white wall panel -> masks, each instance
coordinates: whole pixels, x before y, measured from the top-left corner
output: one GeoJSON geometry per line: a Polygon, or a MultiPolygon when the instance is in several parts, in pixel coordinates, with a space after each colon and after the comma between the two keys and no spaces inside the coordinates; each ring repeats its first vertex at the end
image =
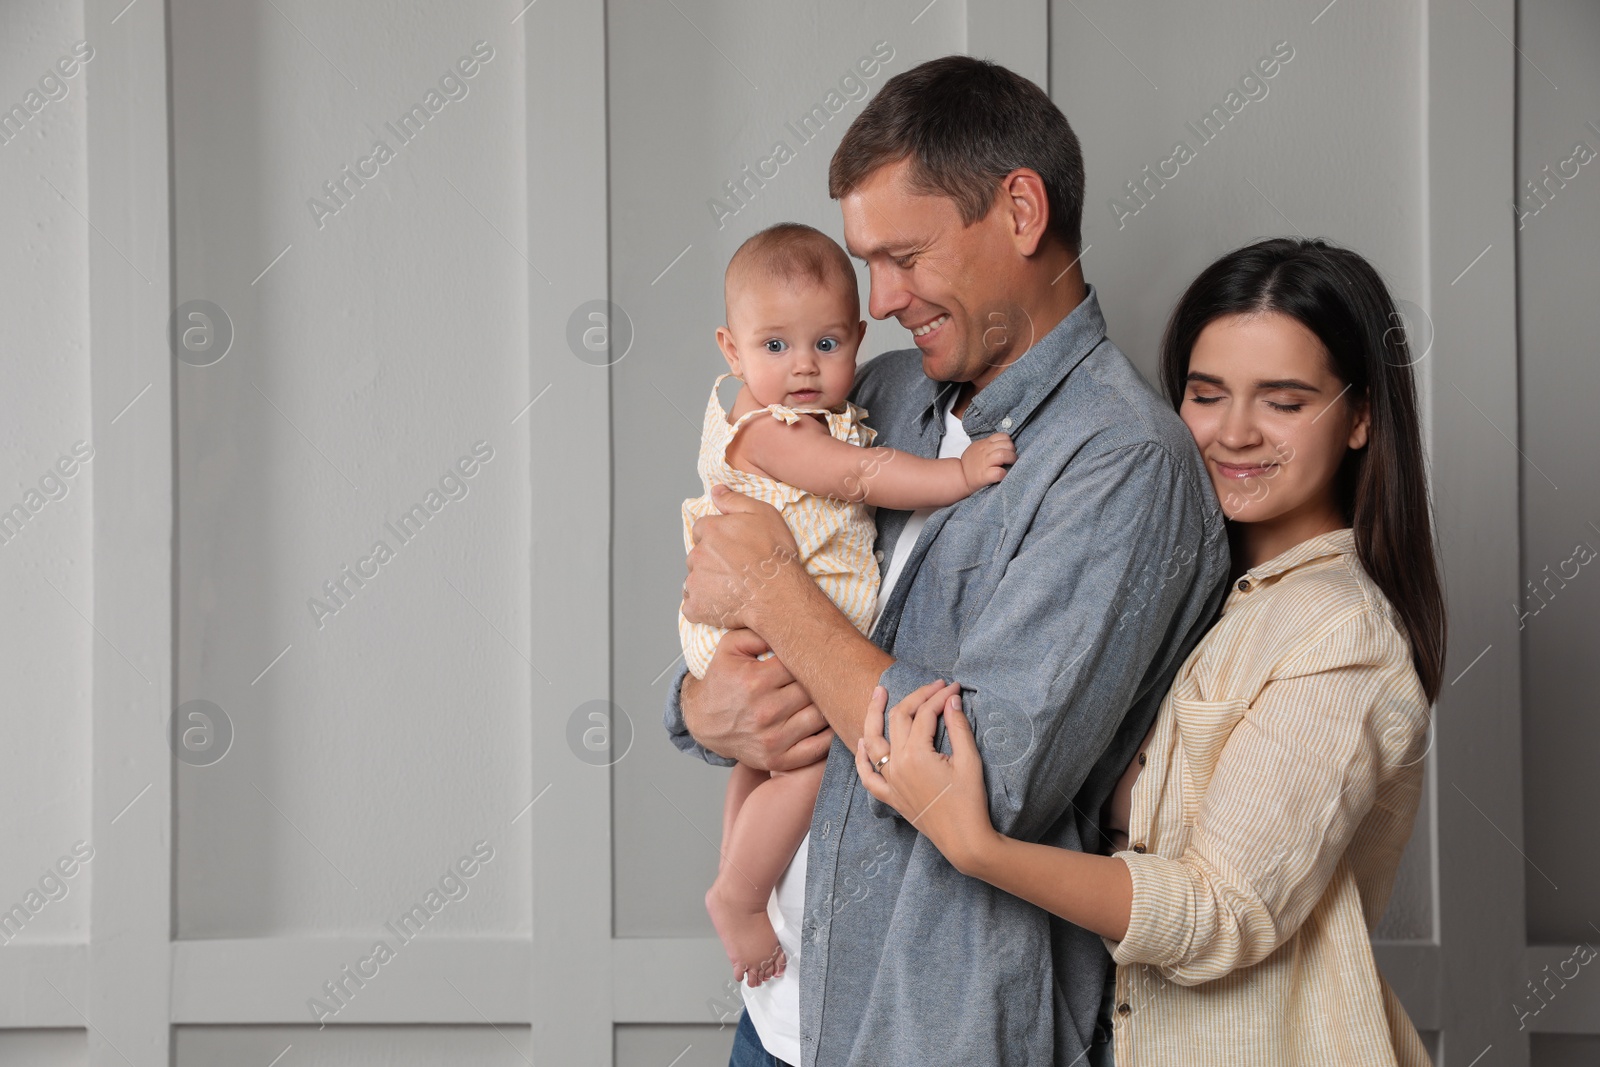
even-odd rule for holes
{"type": "Polygon", "coordinates": [[[429,1067],[446,1062],[454,1067],[521,1067],[533,1061],[527,1026],[396,1026],[323,1029],[280,1026],[180,1027],[175,1042],[177,1067],[235,1067],[240,1064],[292,1064],[296,1067],[429,1067]]]}
{"type": "Polygon", "coordinates": [[[179,365],[179,701],[212,700],[232,722],[233,746],[217,764],[178,768],[178,925],[181,938],[377,932],[436,885],[453,862],[484,840],[495,857],[429,924],[429,933],[528,934],[531,902],[526,823],[511,824],[533,793],[525,753],[530,743],[530,663],[555,671],[530,645],[528,421],[512,422],[531,395],[526,357],[528,256],[521,122],[524,78],[522,31],[498,5],[173,4],[177,300],[210,300],[232,321],[232,349],[214,365],[179,365]]]}
{"type": "Polygon", "coordinates": [[[86,1031],[79,1029],[38,1029],[34,1030],[0,1031],[0,1062],[26,1064],[30,1067],[78,1067],[87,1063],[86,1031]]]}
{"type": "MultiPolygon", "coordinates": [[[[0,5],[0,203],[0,307],[4,308],[3,346],[9,402],[0,423],[0,597],[10,608],[0,614],[0,670],[6,741],[0,748],[0,852],[7,859],[0,877],[0,952],[19,944],[84,939],[88,916],[86,867],[63,879],[55,866],[80,841],[92,847],[87,777],[92,646],[98,642],[126,643],[126,634],[97,635],[91,624],[94,594],[90,547],[96,449],[116,446],[109,415],[96,424],[89,406],[88,245],[100,241],[87,222],[86,71],[73,50],[87,38],[78,6],[30,0],[0,5]]],[[[77,48],[94,62],[91,45],[77,48]]]]}
{"type": "MultiPolygon", "coordinates": [[[[1600,808],[1600,781],[1592,772],[1593,755],[1600,750],[1600,667],[1592,653],[1600,641],[1600,577],[1592,563],[1600,552],[1600,426],[1593,409],[1600,392],[1600,306],[1591,298],[1600,282],[1600,62],[1600,5],[1569,0],[1519,5],[1519,42],[1530,60],[1519,63],[1516,184],[1522,448],[1524,452],[1521,584],[1505,611],[1516,619],[1527,662],[1523,693],[1526,710],[1524,764],[1527,787],[1527,850],[1533,864],[1526,869],[1529,939],[1570,949],[1577,942],[1600,944],[1600,853],[1573,843],[1592,838],[1589,816],[1600,808]]],[[[1600,1032],[1600,1005],[1590,1011],[1593,1029],[1600,1032]]],[[[1540,1001],[1524,1000],[1525,1009],[1537,1009],[1540,1001]]]]}

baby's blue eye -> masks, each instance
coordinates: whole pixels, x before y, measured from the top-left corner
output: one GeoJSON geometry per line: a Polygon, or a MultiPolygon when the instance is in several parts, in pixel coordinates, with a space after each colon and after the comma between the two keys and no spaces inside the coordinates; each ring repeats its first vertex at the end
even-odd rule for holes
{"type": "Polygon", "coordinates": [[[774,338],[763,343],[766,350],[774,354],[780,353],[786,349],[787,345],[783,340],[774,338]]]}
{"type": "Polygon", "coordinates": [[[818,343],[819,350],[826,352],[832,352],[838,348],[839,342],[835,339],[830,337],[821,339],[818,343]]]}

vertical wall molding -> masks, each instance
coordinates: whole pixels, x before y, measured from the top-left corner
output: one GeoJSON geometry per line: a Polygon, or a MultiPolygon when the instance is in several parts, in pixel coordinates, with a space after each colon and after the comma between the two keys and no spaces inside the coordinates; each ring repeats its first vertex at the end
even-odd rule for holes
{"type": "Polygon", "coordinates": [[[1501,34],[1515,27],[1514,0],[1480,0],[1479,5],[1425,4],[1425,256],[1429,310],[1436,327],[1428,371],[1434,488],[1451,629],[1443,692],[1437,704],[1436,794],[1441,1067],[1466,1067],[1493,1045],[1492,1062],[1513,1067],[1528,1064],[1528,1042],[1514,1015],[1525,957],[1524,861],[1511,850],[1522,838],[1520,643],[1508,605],[1516,601],[1519,573],[1519,486],[1523,462],[1513,442],[1518,438],[1515,234],[1506,202],[1514,187],[1516,52],[1501,34]],[[1511,853],[1484,863],[1487,850],[1511,853]]]}
{"type": "Polygon", "coordinates": [[[173,759],[166,739],[174,673],[174,381],[166,327],[171,304],[171,257],[167,7],[159,1],[129,8],[114,0],[85,5],[86,36],[96,55],[86,67],[89,302],[91,404],[94,459],[92,539],[93,603],[78,607],[94,620],[91,745],[93,878],[87,956],[87,996],[73,1008],[88,1033],[88,1062],[94,1067],[165,1065],[170,1061],[170,947],[173,906],[173,759]]]}
{"type": "MultiPolygon", "coordinates": [[[[568,722],[590,700],[610,700],[611,421],[609,368],[581,360],[569,347],[566,324],[582,304],[609,298],[605,7],[601,4],[533,5],[520,17],[526,45],[526,150],[528,185],[528,257],[537,269],[529,273],[530,392],[549,391],[528,414],[531,435],[533,643],[550,679],[533,676],[533,792],[549,789],[525,816],[531,824],[533,868],[533,970],[531,1047],[540,1063],[609,1064],[612,1056],[612,953],[603,950],[612,938],[611,769],[577,760],[568,744],[568,722]]],[[[611,740],[621,742],[620,724],[612,723],[611,740]]]]}

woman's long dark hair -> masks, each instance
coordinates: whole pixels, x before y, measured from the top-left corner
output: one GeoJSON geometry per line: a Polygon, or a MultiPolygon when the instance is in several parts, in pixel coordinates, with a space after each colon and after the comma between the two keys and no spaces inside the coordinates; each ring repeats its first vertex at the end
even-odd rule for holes
{"type": "Polygon", "coordinates": [[[1173,312],[1162,343],[1160,378],[1170,403],[1182,407],[1191,352],[1203,327],[1223,315],[1274,312],[1295,318],[1319,338],[1331,358],[1331,371],[1348,387],[1353,402],[1365,398],[1370,406],[1370,425],[1366,447],[1349,450],[1336,477],[1336,495],[1346,521],[1352,528],[1360,562],[1398,612],[1411,645],[1415,667],[1430,702],[1441,688],[1447,622],[1437,563],[1410,350],[1402,320],[1380,276],[1361,255],[1316,239],[1268,239],[1230,252],[1204,270],[1189,287],[1173,312]]]}

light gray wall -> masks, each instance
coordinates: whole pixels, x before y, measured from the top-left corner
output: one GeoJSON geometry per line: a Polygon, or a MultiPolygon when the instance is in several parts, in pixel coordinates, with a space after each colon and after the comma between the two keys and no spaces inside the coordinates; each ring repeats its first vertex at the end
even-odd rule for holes
{"type": "MultiPolygon", "coordinates": [[[[81,13],[72,5],[33,0],[0,5],[0,107],[8,111],[35,92],[40,103],[53,93],[19,132],[9,126],[0,154],[0,298],[6,310],[3,347],[8,385],[4,418],[0,420],[0,508],[7,525],[0,547],[0,599],[12,608],[0,614],[0,673],[5,679],[4,715],[9,742],[0,748],[0,854],[0,910],[9,911],[77,841],[90,842],[89,805],[81,773],[88,759],[89,667],[95,632],[84,620],[93,608],[92,570],[88,568],[95,462],[73,459],[74,445],[82,456],[115,444],[95,432],[85,400],[89,389],[87,244],[95,238],[82,213],[87,206],[85,69],[72,61],[73,77],[61,78],[55,64],[86,38],[81,13]]],[[[84,939],[87,920],[87,879],[73,879],[66,896],[39,911],[10,945],[84,939]]]]}
{"type": "Polygon", "coordinates": [[[1592,1036],[1541,1034],[1531,1038],[1532,1064],[1536,1067],[1591,1067],[1600,1061],[1600,1037],[1592,1036]]]}
{"type": "Polygon", "coordinates": [[[336,1067],[360,1063],[382,1064],[388,1067],[424,1067],[444,1063],[466,1067],[515,1067],[533,1062],[527,1026],[445,1026],[419,1027],[385,1026],[333,1029],[318,1035],[315,1041],[293,1027],[242,1026],[194,1026],[178,1028],[175,1044],[178,1063],[185,1067],[228,1067],[248,1063],[271,1065],[280,1054],[282,1064],[294,1063],[298,1067],[336,1067]]]}
{"type": "Polygon", "coordinates": [[[1528,59],[1518,65],[1517,187],[1521,227],[1517,234],[1522,475],[1522,574],[1523,583],[1521,605],[1504,609],[1522,616],[1523,655],[1526,881],[1529,940],[1570,946],[1580,941],[1600,945],[1600,854],[1586,844],[1594,840],[1593,815],[1600,810],[1600,781],[1593,769],[1600,748],[1600,659],[1600,466],[1600,423],[1594,408],[1600,397],[1600,267],[1600,77],[1600,7],[1584,0],[1543,0],[1519,5],[1518,40],[1528,59]],[[1542,198],[1528,189],[1529,182],[1542,183],[1542,198]]]}
{"type": "Polygon", "coordinates": [[[532,394],[528,366],[523,141],[506,133],[522,121],[521,31],[489,4],[276,9],[271,3],[176,2],[172,7],[176,300],[208,299],[232,318],[233,349],[214,366],[178,365],[178,700],[213,700],[233,722],[234,747],[217,766],[178,768],[177,928],[183,938],[377,931],[481,838],[497,853],[468,896],[439,914],[441,932],[526,934],[530,928],[530,860],[524,836],[508,822],[534,793],[526,761],[498,757],[530,745],[529,465],[526,420],[511,422],[532,394]],[[390,128],[482,39],[494,52],[407,144],[390,128]],[[312,604],[338,605],[323,589],[383,540],[394,553],[330,617],[314,618],[312,604]],[[371,151],[379,137],[396,153],[339,205],[322,187],[371,151]],[[407,543],[389,527],[433,490],[443,505],[407,543]],[[439,487],[481,440],[494,454],[473,476],[439,487]],[[317,220],[313,198],[338,212],[317,220]]]}

